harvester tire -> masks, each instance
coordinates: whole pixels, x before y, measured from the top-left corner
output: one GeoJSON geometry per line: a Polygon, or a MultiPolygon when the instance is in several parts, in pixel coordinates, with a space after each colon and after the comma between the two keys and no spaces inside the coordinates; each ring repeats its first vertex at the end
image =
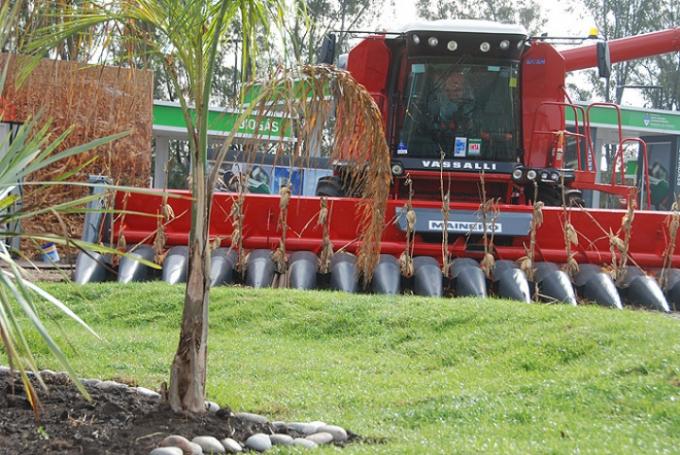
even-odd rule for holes
{"type": "Polygon", "coordinates": [[[318,179],[316,190],[316,195],[326,197],[340,197],[344,196],[344,192],[342,186],[342,182],[338,176],[325,176],[318,179]]]}
{"type": "MultiPolygon", "coordinates": [[[[562,206],[562,194],[560,186],[553,187],[549,186],[540,186],[538,193],[538,200],[542,202],[547,206],[562,206]]],[[[582,197],[582,191],[575,189],[567,189],[565,192],[564,198],[567,207],[581,207],[585,205],[585,203],[582,197]]]]}

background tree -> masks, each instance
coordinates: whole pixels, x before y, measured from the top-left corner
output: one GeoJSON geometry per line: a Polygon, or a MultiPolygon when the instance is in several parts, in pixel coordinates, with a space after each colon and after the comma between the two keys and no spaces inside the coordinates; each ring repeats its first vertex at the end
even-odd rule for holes
{"type": "MultiPolygon", "coordinates": [[[[643,60],[635,67],[631,78],[634,85],[638,85],[650,87],[642,90],[642,94],[647,102],[648,107],[659,109],[674,110],[680,110],[680,53],[676,52],[657,56],[643,60]]],[[[680,26],[680,3],[673,0],[661,0],[656,16],[656,29],[665,29],[680,26]]]]}
{"type": "Polygon", "coordinates": [[[463,0],[455,2],[443,0],[417,0],[416,5],[418,14],[422,17],[429,20],[444,19],[480,19],[506,23],[522,24],[531,34],[537,34],[546,22],[541,10],[540,2],[533,0],[485,0],[481,1],[463,0]]]}
{"type": "MultiPolygon", "coordinates": [[[[25,48],[35,31],[52,27],[59,27],[68,15],[75,11],[85,14],[96,6],[96,2],[89,0],[65,0],[55,1],[35,0],[17,1],[20,6],[17,12],[16,25],[3,47],[6,51],[14,51],[25,48]]],[[[55,41],[51,47],[43,49],[44,56],[63,60],[85,62],[89,62],[96,57],[101,58],[108,58],[109,56],[99,52],[107,35],[103,30],[96,34],[68,36],[59,41],[55,41]]]]}
{"type": "MultiPolygon", "coordinates": [[[[608,40],[641,34],[660,29],[660,10],[664,0],[582,0],[572,4],[571,11],[582,11],[582,17],[591,16],[603,37],[608,40]]],[[[593,88],[593,94],[620,104],[625,90],[624,86],[630,84],[640,67],[640,61],[629,61],[612,64],[612,72],[609,82],[598,79],[596,71],[589,70],[587,74],[593,88]]]]}
{"type": "Polygon", "coordinates": [[[293,58],[295,63],[304,64],[315,63],[317,51],[321,45],[323,37],[328,33],[334,30],[342,31],[337,35],[337,55],[348,50],[350,34],[343,31],[361,29],[370,25],[376,18],[384,5],[384,0],[297,0],[294,5],[294,13],[291,18],[284,23],[290,53],[284,50],[284,55],[289,54],[293,58]]]}

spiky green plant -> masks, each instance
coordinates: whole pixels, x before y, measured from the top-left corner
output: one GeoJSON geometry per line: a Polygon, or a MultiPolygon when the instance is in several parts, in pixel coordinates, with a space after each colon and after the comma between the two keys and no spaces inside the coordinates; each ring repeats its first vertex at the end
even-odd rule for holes
{"type": "MultiPolygon", "coordinates": [[[[6,243],[6,238],[13,235],[34,240],[38,242],[47,241],[84,247],[83,243],[55,235],[9,232],[4,228],[4,237],[0,237],[0,344],[12,368],[18,371],[27,392],[27,397],[38,417],[40,407],[37,394],[29,378],[28,372],[34,372],[40,386],[45,387],[27,341],[26,330],[36,330],[50,351],[72,378],[83,395],[87,397],[87,391],[75,380],[76,376],[66,357],[45,328],[40,315],[42,306],[46,303],[53,306],[74,320],[95,337],[94,331],[62,302],[30,281],[25,270],[18,265],[6,243]],[[22,316],[29,322],[29,327],[18,322],[22,316]]],[[[72,131],[68,130],[55,139],[50,138],[51,124],[37,114],[19,126],[14,133],[1,139],[0,151],[0,226],[15,225],[19,222],[46,212],[57,214],[82,210],[93,196],[65,202],[55,206],[37,208],[32,210],[17,208],[21,198],[13,189],[22,186],[30,175],[57,162],[108,143],[127,134],[121,133],[63,150],[59,148],[72,131]]],[[[22,2],[3,2],[0,8],[0,48],[13,32],[22,2]]],[[[0,94],[6,81],[10,59],[6,59],[0,71],[0,94]]],[[[42,188],[48,188],[52,182],[40,182],[42,188]]],[[[104,247],[89,246],[94,249],[108,250],[104,247]]]]}

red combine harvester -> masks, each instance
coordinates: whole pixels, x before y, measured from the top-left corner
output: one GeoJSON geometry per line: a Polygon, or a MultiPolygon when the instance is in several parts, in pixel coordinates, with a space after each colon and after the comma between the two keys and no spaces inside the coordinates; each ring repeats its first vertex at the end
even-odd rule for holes
{"type": "MultiPolygon", "coordinates": [[[[619,309],[623,302],[664,311],[680,306],[680,268],[680,247],[676,241],[679,214],[649,211],[648,200],[623,179],[625,144],[637,142],[644,163],[647,151],[641,140],[621,138],[608,183],[597,182],[597,161],[590,136],[589,109],[570,103],[564,86],[567,71],[597,67],[605,73],[611,63],[680,50],[680,28],[559,51],[544,38],[530,38],[522,27],[481,21],[440,21],[409,26],[399,33],[368,36],[349,52],[345,68],[370,92],[381,111],[391,154],[392,181],[378,263],[368,286],[373,292],[395,294],[407,288],[419,295],[494,295],[528,302],[535,296],[576,305],[577,297],[619,309]],[[619,210],[582,208],[582,191],[598,191],[618,196],[628,204],[619,210]],[[576,123],[567,129],[564,111],[572,110],[576,123]]],[[[346,163],[337,162],[332,175],[319,180],[316,197],[292,197],[287,206],[287,286],[305,289],[321,287],[354,292],[360,287],[355,257],[358,247],[358,201],[346,182],[346,163]],[[318,258],[329,242],[335,251],[327,270],[320,270],[318,258]],[[329,215],[326,226],[316,223],[321,203],[327,203],[329,215]]],[[[277,272],[272,256],[281,240],[279,196],[246,194],[240,204],[244,216],[238,233],[244,253],[243,281],[254,287],[271,286],[277,272]]],[[[216,193],[210,232],[223,246],[213,252],[211,279],[214,285],[236,281],[237,259],[230,246],[234,227],[229,216],[237,199],[231,193],[216,193]]],[[[169,250],[163,259],[162,278],[173,284],[186,279],[190,207],[189,199],[168,199],[176,216],[164,227],[164,241],[169,250]]],[[[114,222],[113,239],[122,235],[140,257],[153,261],[157,222],[153,217],[128,214],[114,222]]],[[[116,194],[116,209],[158,215],[164,202],[162,196],[116,194]]],[[[80,254],[76,269],[76,281],[83,283],[111,278],[97,253],[80,254]]],[[[118,282],[151,279],[153,270],[125,256],[116,270],[118,282]]],[[[642,170],[643,189],[648,189],[647,169],[642,170]]],[[[597,103],[618,110],[615,104],[597,103]]]]}

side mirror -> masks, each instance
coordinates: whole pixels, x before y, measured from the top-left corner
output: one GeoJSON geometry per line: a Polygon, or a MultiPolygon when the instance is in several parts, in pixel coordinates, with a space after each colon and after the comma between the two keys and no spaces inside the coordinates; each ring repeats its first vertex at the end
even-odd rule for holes
{"type": "Polygon", "coordinates": [[[611,71],[611,66],[610,53],[607,41],[597,41],[597,60],[598,76],[601,78],[609,78],[611,71]]]}
{"type": "Polygon", "coordinates": [[[322,43],[317,55],[317,63],[322,64],[333,64],[335,59],[336,41],[336,35],[329,33],[324,36],[322,43]]]}

